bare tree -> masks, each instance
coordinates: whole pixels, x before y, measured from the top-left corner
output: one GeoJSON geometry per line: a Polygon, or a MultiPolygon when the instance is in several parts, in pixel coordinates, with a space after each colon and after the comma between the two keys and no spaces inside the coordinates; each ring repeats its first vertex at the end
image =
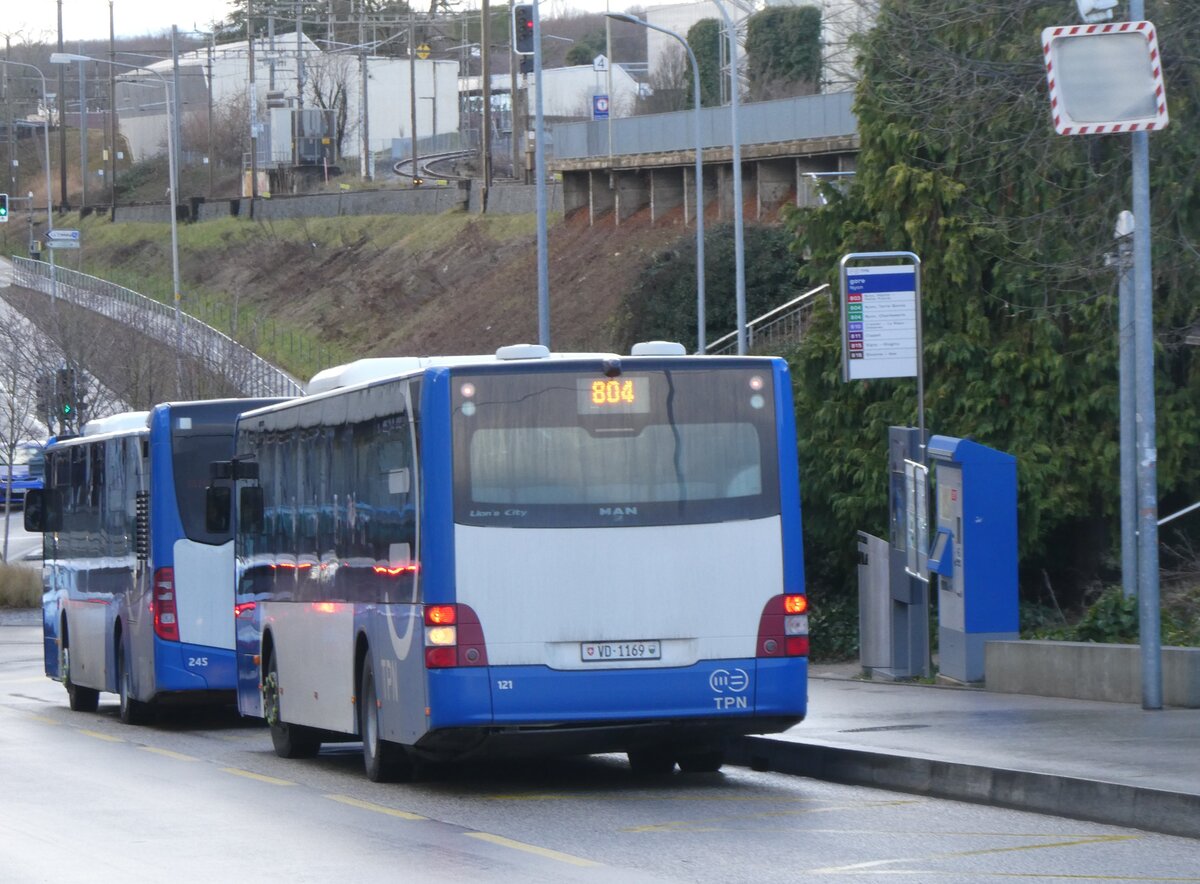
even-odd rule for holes
{"type": "Polygon", "coordinates": [[[348,55],[327,54],[307,62],[307,84],[310,101],[317,107],[334,112],[334,134],[337,157],[345,156],[345,140],[357,124],[351,124],[348,118],[348,96],[359,75],[358,60],[348,55]]]}
{"type": "Polygon", "coordinates": [[[670,112],[690,109],[689,96],[689,85],[691,81],[690,65],[682,46],[674,45],[665,50],[657,67],[650,73],[648,83],[650,89],[649,93],[639,97],[636,104],[636,112],[640,114],[649,114],[670,112]]]}

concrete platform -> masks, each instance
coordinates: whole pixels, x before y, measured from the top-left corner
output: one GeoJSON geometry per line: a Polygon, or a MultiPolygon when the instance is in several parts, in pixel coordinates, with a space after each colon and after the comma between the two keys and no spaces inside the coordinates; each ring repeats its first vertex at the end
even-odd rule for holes
{"type": "Polygon", "coordinates": [[[1171,708],[1146,712],[1139,705],[988,692],[979,689],[868,681],[848,678],[844,669],[824,673],[816,666],[810,682],[808,720],[783,734],[742,739],[729,760],[744,765],[828,780],[1040,812],[1200,839],[1200,710],[1171,708]]]}

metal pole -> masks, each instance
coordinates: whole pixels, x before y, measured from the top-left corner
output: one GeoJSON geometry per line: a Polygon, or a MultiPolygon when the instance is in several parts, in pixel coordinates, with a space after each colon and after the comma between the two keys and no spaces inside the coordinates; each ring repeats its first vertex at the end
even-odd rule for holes
{"type": "Polygon", "coordinates": [[[110,221],[115,221],[116,197],[115,185],[116,171],[117,138],[116,95],[116,83],[115,66],[110,63],[115,61],[115,29],[114,6],[113,0],[109,0],[110,49],[109,54],[110,70],[109,83],[109,99],[110,103],[109,120],[109,177],[110,207],[110,221]]]}
{"type": "Polygon", "coordinates": [[[738,73],[739,60],[736,28],[721,0],[712,0],[719,10],[727,28],[730,59],[730,102],[734,203],[735,249],[735,284],[738,340],[738,355],[745,355],[747,351],[745,269],[743,211],[741,155],[738,125],[739,88],[738,73]]]}
{"type": "Polygon", "coordinates": [[[410,62],[410,93],[411,157],[413,173],[412,183],[414,187],[419,177],[418,163],[417,126],[416,66],[415,21],[414,17],[410,11],[409,20],[409,30],[408,47],[410,62]]]}
{"type": "Polygon", "coordinates": [[[482,181],[480,207],[482,212],[486,214],[492,181],[492,160],[491,156],[492,136],[492,118],[490,34],[490,7],[489,0],[482,0],[481,9],[481,33],[480,37],[482,114],[481,119],[481,175],[482,181]]]}
{"type": "MultiPolygon", "coordinates": [[[[173,121],[170,82],[155,69],[116,62],[111,63],[118,66],[147,72],[158,79],[164,91],[164,104],[167,116],[166,122],[169,183],[169,206],[174,300],[174,309],[176,340],[177,395],[182,396],[182,336],[181,293],[177,220],[177,203],[178,181],[174,150],[173,121]]],[[[107,63],[103,60],[87,56],[62,53],[52,53],[50,59],[51,63],[63,65],[67,63],[88,61],[107,63]]]]}
{"type": "Polygon", "coordinates": [[[180,125],[182,108],[181,100],[179,58],[177,42],[178,30],[177,25],[172,25],[171,34],[172,74],[172,89],[165,99],[172,104],[172,133],[175,149],[174,161],[178,170],[181,165],[181,157],[179,153],[182,146],[182,141],[180,125]]]}
{"type": "Polygon", "coordinates": [[[360,100],[361,147],[360,154],[361,178],[365,181],[370,180],[371,172],[369,165],[370,151],[369,145],[368,90],[368,57],[365,39],[365,0],[360,0],[359,8],[358,35],[360,58],[361,95],[360,100]]]}
{"type": "Polygon", "coordinates": [[[1131,211],[1122,211],[1116,225],[1118,280],[1118,313],[1120,430],[1120,502],[1122,589],[1125,599],[1137,595],[1137,509],[1136,404],[1136,371],[1134,346],[1133,297],[1131,280],[1134,220],[1131,211]]]}
{"type": "Polygon", "coordinates": [[[247,0],[248,81],[251,153],[250,160],[251,182],[250,194],[251,198],[250,214],[253,219],[254,203],[258,196],[257,159],[258,126],[257,117],[257,94],[255,70],[254,36],[253,19],[254,14],[253,5],[253,0],[247,0]]]}
{"type": "MultiPolygon", "coordinates": [[[[67,188],[66,153],[65,98],[65,68],[59,68],[59,88],[57,100],[59,131],[60,181],[60,205],[64,211],[68,208],[67,188]]],[[[57,48],[60,53],[64,52],[62,0],[58,0],[57,8],[58,16],[58,35],[57,48]]]]}
{"type": "Polygon", "coordinates": [[[80,61],[79,68],[79,110],[81,185],[81,208],[87,205],[88,138],[89,132],[86,104],[86,83],[84,63],[80,61]]]}
{"type": "MultiPolygon", "coordinates": [[[[700,75],[696,56],[684,37],[671,29],[653,24],[631,14],[610,12],[606,14],[608,19],[636,24],[672,37],[682,45],[692,68],[694,97],[695,178],[696,223],[697,227],[696,242],[697,312],[697,353],[704,354],[706,349],[705,252],[703,180],[703,147],[700,84],[700,75]]],[[[608,65],[611,71],[611,58],[608,65]]]]}
{"type": "MultiPolygon", "coordinates": [[[[1152,289],[1151,223],[1148,132],[1142,131],[1132,134],[1135,298],[1135,355],[1137,370],[1136,388],[1138,424],[1138,525],[1139,529],[1138,570],[1139,619],[1142,671],[1143,709],[1162,709],[1162,690],[1157,507],[1157,463],[1154,382],[1154,339],[1152,289]]],[[[1144,18],[1144,0],[1131,0],[1129,15],[1134,22],[1144,18]]]]}
{"type": "MultiPolygon", "coordinates": [[[[37,73],[42,85],[42,102],[45,109],[46,117],[44,128],[44,168],[46,195],[47,231],[53,230],[52,186],[52,177],[50,161],[50,109],[48,101],[48,91],[46,78],[38,66],[25,63],[8,61],[7,64],[22,67],[29,68],[37,73]]],[[[52,301],[56,299],[57,293],[54,250],[47,245],[52,282],[51,293],[52,301]]]]}
{"type": "Polygon", "coordinates": [[[540,3],[534,0],[533,4],[534,76],[536,88],[535,117],[535,169],[537,206],[538,298],[539,343],[550,348],[550,324],[548,262],[547,201],[545,174],[544,131],[544,117],[543,112],[544,98],[540,15],[540,3]]]}

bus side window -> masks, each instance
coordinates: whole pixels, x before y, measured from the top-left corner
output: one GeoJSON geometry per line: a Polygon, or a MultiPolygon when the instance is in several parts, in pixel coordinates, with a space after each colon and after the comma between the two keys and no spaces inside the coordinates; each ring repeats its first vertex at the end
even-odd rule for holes
{"type": "Polygon", "coordinates": [[[240,533],[247,535],[258,535],[263,533],[264,523],[264,508],[262,487],[256,486],[247,486],[239,489],[239,498],[238,505],[240,533]]]}
{"type": "Polygon", "coordinates": [[[231,489],[227,486],[207,486],[205,497],[205,530],[209,533],[218,534],[228,532],[231,523],[230,510],[232,499],[231,489]]]}

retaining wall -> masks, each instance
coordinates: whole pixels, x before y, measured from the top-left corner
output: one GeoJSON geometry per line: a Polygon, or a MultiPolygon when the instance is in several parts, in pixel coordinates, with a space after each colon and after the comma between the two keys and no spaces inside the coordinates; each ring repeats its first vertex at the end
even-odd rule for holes
{"type": "MultiPolygon", "coordinates": [[[[1140,704],[1142,698],[1141,649],[1138,645],[1026,640],[985,642],[985,687],[991,691],[1140,704]]],[[[1200,648],[1164,647],[1162,653],[1163,703],[1168,706],[1200,708],[1200,648]]]]}

